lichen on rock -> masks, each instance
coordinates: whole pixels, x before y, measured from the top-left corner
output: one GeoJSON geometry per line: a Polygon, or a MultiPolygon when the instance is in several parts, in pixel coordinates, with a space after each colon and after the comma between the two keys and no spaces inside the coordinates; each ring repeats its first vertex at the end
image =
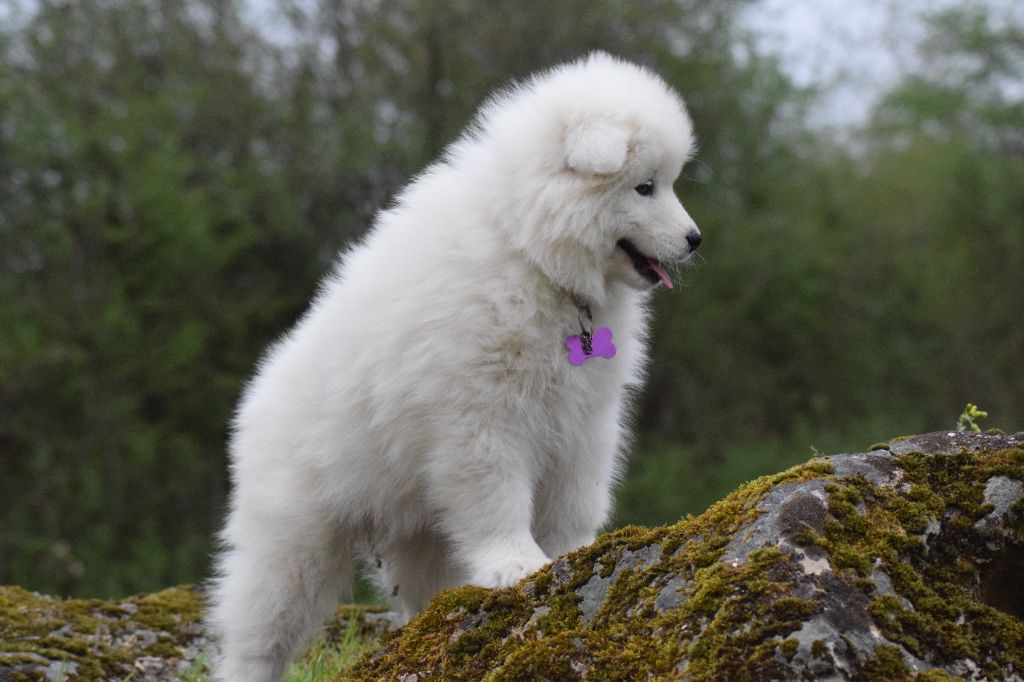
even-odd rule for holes
{"type": "MultiPolygon", "coordinates": [[[[345,680],[610,680],[647,679],[1022,680],[1024,668],[1024,434],[937,433],[894,440],[868,452],[825,457],[749,483],[701,514],[661,528],[626,527],[555,561],[514,588],[496,591],[469,587],[442,593],[417,617],[344,675],[345,680]]],[[[28,680],[127,680],[153,682],[176,679],[208,646],[200,627],[201,595],[189,586],[113,601],[52,599],[15,587],[0,587],[0,682],[28,680]]],[[[347,630],[352,622],[368,636],[390,629],[389,614],[372,607],[342,607],[328,636],[347,630]]]]}
{"type": "Polygon", "coordinates": [[[174,680],[178,670],[188,667],[200,655],[206,641],[200,629],[200,596],[191,586],[178,587],[151,594],[110,601],[78,599],[61,600],[41,595],[13,586],[0,586],[0,680],[15,682],[29,680],[174,680]]]}
{"type": "Polygon", "coordinates": [[[425,680],[824,679],[1022,679],[1024,664],[1024,434],[939,433],[900,439],[863,453],[825,457],[747,484],[702,514],[662,528],[626,527],[554,562],[512,589],[493,591],[468,587],[440,594],[426,610],[346,674],[343,679],[425,680]]]}
{"type": "MultiPolygon", "coordinates": [[[[217,654],[215,644],[203,634],[201,616],[203,598],[199,591],[187,585],[155,593],[116,600],[55,599],[12,586],[0,586],[0,682],[39,680],[127,682],[167,682],[184,679],[207,679],[202,674],[217,654]]],[[[399,615],[376,605],[342,605],[322,632],[326,643],[338,643],[355,634],[363,641],[375,641],[398,626],[399,615]]]]}

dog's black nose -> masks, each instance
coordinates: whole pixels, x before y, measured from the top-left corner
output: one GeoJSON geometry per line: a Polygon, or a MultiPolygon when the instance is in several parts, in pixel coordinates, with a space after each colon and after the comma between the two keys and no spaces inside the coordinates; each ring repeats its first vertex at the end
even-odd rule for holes
{"type": "Polygon", "coordinates": [[[702,241],[702,237],[700,232],[695,231],[690,233],[686,236],[686,240],[689,245],[691,252],[696,250],[702,241]]]}

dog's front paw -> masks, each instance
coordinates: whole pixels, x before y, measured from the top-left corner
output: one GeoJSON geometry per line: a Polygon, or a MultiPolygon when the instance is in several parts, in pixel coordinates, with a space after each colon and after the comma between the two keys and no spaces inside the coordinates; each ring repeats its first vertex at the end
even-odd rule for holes
{"type": "Polygon", "coordinates": [[[471,584],[489,588],[503,588],[513,586],[525,577],[532,574],[548,563],[547,557],[517,557],[503,562],[477,568],[473,573],[471,579],[471,584]]]}

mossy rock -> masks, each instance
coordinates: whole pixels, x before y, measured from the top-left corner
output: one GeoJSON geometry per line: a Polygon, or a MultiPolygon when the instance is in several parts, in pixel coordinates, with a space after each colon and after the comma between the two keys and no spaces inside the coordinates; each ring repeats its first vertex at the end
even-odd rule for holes
{"type": "Polygon", "coordinates": [[[155,593],[113,601],[76,599],[60,600],[30,592],[18,587],[0,585],[0,681],[43,680],[173,680],[177,670],[188,667],[206,645],[199,625],[201,601],[199,594],[188,585],[155,593]]]}
{"type": "MultiPolygon", "coordinates": [[[[110,601],[77,599],[61,600],[41,595],[13,586],[0,586],[0,682],[17,682],[32,680],[167,682],[181,679],[184,672],[203,668],[201,662],[213,656],[212,643],[203,635],[201,619],[203,596],[191,586],[182,586],[151,594],[110,601]]],[[[353,626],[362,637],[374,639],[393,629],[397,615],[375,606],[342,606],[324,631],[328,640],[342,640],[353,626]]]]}
{"type": "Polygon", "coordinates": [[[752,481],[702,514],[656,530],[627,526],[551,564],[513,588],[497,591],[468,587],[440,594],[426,610],[343,676],[342,680],[633,680],[656,679],[731,680],[794,679],[873,680],[1022,679],[1024,666],[1024,434],[937,433],[895,440],[870,452],[818,458],[780,474],[752,481]]]}

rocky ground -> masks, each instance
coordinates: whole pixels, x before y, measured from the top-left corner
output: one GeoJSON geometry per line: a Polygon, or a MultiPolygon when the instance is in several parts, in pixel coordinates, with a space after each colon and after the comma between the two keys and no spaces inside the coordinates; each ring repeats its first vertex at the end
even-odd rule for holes
{"type": "MultiPolygon", "coordinates": [[[[440,594],[423,614],[392,635],[344,676],[354,680],[618,680],[651,679],[736,680],[787,679],[842,680],[1023,680],[1024,669],[1024,434],[934,433],[881,444],[868,452],[818,458],[782,473],[752,481],[702,514],[659,529],[625,527],[553,563],[516,587],[499,592],[469,587],[440,594]]],[[[207,644],[199,626],[200,599],[192,589],[180,588],[118,601],[56,600],[10,587],[0,588],[0,680],[170,680],[193,665],[207,644]]],[[[341,623],[355,618],[362,629],[386,629],[388,615],[350,606],[339,612],[341,623]]]]}
{"type": "MultiPolygon", "coordinates": [[[[195,589],[185,586],[116,601],[90,600],[59,600],[11,586],[1,586],[0,591],[0,682],[14,682],[42,680],[57,681],[165,682],[184,680],[205,680],[206,661],[215,654],[213,644],[204,636],[201,625],[202,597],[195,589]]],[[[327,636],[340,641],[353,625],[361,637],[374,639],[393,629],[398,616],[377,607],[342,606],[328,627],[327,636]]]]}
{"type": "Polygon", "coordinates": [[[552,564],[511,590],[465,588],[440,595],[427,610],[355,667],[346,679],[401,680],[642,680],[647,679],[748,680],[788,679],[811,680],[1022,680],[1024,664],[1024,434],[935,433],[882,444],[869,452],[820,458],[744,486],[700,516],[658,529],[624,528],[552,564]]]}
{"type": "Polygon", "coordinates": [[[200,656],[205,642],[199,623],[201,602],[196,592],[185,586],[153,594],[116,601],[86,600],[59,600],[8,586],[0,588],[0,682],[11,680],[138,680],[175,680],[173,672],[187,668],[200,656]]]}

